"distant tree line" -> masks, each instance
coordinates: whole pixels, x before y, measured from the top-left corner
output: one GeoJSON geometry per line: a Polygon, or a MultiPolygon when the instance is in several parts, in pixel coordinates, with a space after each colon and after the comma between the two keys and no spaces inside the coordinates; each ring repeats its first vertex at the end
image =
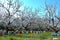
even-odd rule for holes
{"type": "Polygon", "coordinates": [[[20,0],[7,0],[7,2],[5,3],[1,3],[0,1],[0,29],[4,29],[2,30],[6,29],[7,33],[9,30],[15,30],[13,31],[18,30],[33,30],[46,31],[53,31],[57,32],[60,31],[60,27],[58,27],[60,23],[59,24],[60,20],[60,17],[58,16],[56,16],[56,6],[54,5],[47,5],[45,1],[45,9],[44,10],[46,11],[45,15],[41,17],[41,16],[38,15],[38,13],[40,13],[42,9],[36,8],[33,12],[33,9],[28,7],[24,7],[24,8],[22,11],[21,8],[23,5],[23,3],[21,2],[18,1],[20,0]]]}

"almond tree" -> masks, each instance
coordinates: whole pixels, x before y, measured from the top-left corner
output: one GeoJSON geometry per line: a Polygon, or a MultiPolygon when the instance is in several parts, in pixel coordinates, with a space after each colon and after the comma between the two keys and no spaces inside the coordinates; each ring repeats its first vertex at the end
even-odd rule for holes
{"type": "Polygon", "coordinates": [[[6,14],[8,15],[4,16],[3,15],[4,19],[1,21],[5,21],[6,25],[6,31],[8,32],[9,29],[7,28],[11,25],[10,24],[16,19],[12,17],[16,15],[14,14],[20,13],[21,12],[20,7],[23,5],[18,1],[20,0],[7,0],[7,3],[6,4],[2,3],[4,4],[0,3],[0,7],[1,7],[6,10],[6,14]],[[6,7],[6,5],[7,5],[7,6],[6,7]],[[12,20],[12,21],[11,22],[11,20],[12,20]]]}
{"type": "Polygon", "coordinates": [[[30,7],[26,8],[26,6],[23,11],[22,18],[21,17],[22,23],[22,27],[26,29],[25,30],[33,29],[33,23],[35,23],[35,22],[38,17],[38,15],[37,15],[39,11],[38,10],[37,8],[35,11],[32,11],[32,8],[28,8],[30,7]]]}
{"type": "Polygon", "coordinates": [[[57,33],[59,30],[57,26],[58,24],[57,22],[55,26],[55,20],[56,22],[55,18],[56,19],[55,15],[56,17],[55,13],[56,15],[56,6],[54,5],[47,5],[45,2],[46,9],[48,14],[49,20],[49,26],[50,30],[55,31],[57,33]],[[51,25],[50,26],[50,24],[51,24],[51,25]]]}

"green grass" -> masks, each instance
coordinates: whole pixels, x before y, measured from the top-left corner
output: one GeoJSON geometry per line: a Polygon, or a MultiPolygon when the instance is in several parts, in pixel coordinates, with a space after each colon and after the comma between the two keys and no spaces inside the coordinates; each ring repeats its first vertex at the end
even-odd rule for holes
{"type": "MultiPolygon", "coordinates": [[[[43,32],[39,34],[33,34],[35,33],[29,34],[24,34],[13,36],[15,35],[6,35],[0,36],[0,40],[12,40],[10,39],[19,40],[49,40],[49,38],[52,40],[53,37],[51,36],[51,32],[43,32]]],[[[60,37],[56,37],[59,38],[60,38],[60,37]]]]}

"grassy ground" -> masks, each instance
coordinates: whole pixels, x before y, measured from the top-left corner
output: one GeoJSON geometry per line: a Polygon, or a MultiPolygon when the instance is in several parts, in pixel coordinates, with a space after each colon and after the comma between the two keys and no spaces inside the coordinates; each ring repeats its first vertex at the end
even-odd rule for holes
{"type": "MultiPolygon", "coordinates": [[[[15,36],[11,35],[6,35],[0,36],[0,40],[13,40],[11,39],[16,40],[53,40],[53,37],[51,36],[51,32],[42,32],[44,33],[37,34],[31,33],[33,34],[23,34],[15,36]]],[[[60,40],[59,38],[60,38],[60,37],[56,37],[57,38],[60,40]]]]}

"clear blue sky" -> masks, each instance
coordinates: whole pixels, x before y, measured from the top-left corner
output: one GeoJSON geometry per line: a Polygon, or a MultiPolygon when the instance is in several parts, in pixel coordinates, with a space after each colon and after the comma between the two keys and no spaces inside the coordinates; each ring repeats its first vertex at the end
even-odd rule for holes
{"type": "MultiPolygon", "coordinates": [[[[24,5],[28,7],[37,8],[38,8],[40,7],[42,10],[43,15],[44,13],[43,14],[44,10],[45,3],[44,5],[45,1],[45,0],[20,0],[23,1],[24,5]]],[[[59,10],[60,10],[60,0],[46,0],[46,2],[48,5],[52,5],[50,4],[56,5],[56,7],[57,11],[56,12],[59,10]]]]}
{"type": "MultiPolygon", "coordinates": [[[[24,5],[35,8],[40,7],[44,7],[44,4],[45,0],[20,0],[23,1],[24,5]]],[[[48,5],[52,4],[56,5],[59,10],[60,8],[60,0],[46,0],[47,4],[50,4],[48,5]]]]}

